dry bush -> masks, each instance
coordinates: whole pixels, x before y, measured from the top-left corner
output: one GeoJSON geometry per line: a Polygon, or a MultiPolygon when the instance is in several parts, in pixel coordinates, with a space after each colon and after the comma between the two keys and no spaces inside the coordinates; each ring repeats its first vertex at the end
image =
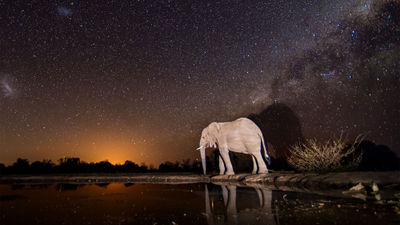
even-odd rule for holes
{"type": "Polygon", "coordinates": [[[342,137],[335,139],[329,140],[324,143],[319,143],[314,139],[309,139],[305,141],[305,143],[295,145],[290,147],[290,155],[288,159],[288,164],[295,169],[301,171],[312,171],[321,172],[340,171],[353,169],[357,168],[361,160],[361,154],[355,157],[355,150],[361,141],[361,136],[358,136],[352,145],[346,144],[346,140],[342,137]],[[342,163],[346,160],[350,158],[350,162],[342,163]]]}

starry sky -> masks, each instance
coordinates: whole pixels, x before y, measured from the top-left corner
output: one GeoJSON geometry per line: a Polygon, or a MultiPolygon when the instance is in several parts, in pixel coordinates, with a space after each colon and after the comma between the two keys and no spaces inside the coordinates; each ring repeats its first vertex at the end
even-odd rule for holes
{"type": "Polygon", "coordinates": [[[160,162],[199,158],[197,148],[202,128],[214,121],[228,121],[260,111],[274,103],[284,103],[297,114],[305,137],[323,140],[344,135],[351,139],[360,134],[377,143],[386,145],[399,154],[400,134],[400,102],[399,98],[400,56],[400,2],[393,0],[315,0],[209,1],[140,0],[136,1],[31,1],[0,1],[0,163],[10,164],[20,157],[35,160],[50,159],[54,161],[62,157],[78,157],[90,163],[108,159],[111,163],[122,163],[126,160],[158,166],[160,162]]]}

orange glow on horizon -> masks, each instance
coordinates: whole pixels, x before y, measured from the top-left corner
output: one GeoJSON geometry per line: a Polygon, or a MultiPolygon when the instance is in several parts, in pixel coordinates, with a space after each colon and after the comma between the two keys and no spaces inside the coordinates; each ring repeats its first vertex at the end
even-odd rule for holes
{"type": "Polygon", "coordinates": [[[124,164],[126,160],[129,160],[138,163],[137,160],[138,159],[137,154],[135,150],[135,146],[128,141],[124,140],[120,138],[106,138],[108,139],[103,139],[96,141],[91,142],[87,148],[89,151],[87,157],[90,162],[98,162],[106,160],[113,164],[124,164]]]}

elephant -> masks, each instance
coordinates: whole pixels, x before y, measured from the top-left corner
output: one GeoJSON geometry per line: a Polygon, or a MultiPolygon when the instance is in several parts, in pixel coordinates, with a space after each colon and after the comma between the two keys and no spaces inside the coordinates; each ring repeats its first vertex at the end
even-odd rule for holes
{"type": "Polygon", "coordinates": [[[200,147],[196,150],[200,151],[202,161],[203,173],[206,174],[206,161],[205,150],[208,148],[218,148],[220,153],[219,160],[219,166],[220,174],[234,175],[234,173],[229,156],[229,151],[240,153],[249,154],[252,156],[253,164],[252,174],[261,173],[268,173],[267,166],[264,161],[263,156],[269,165],[270,161],[270,158],[267,152],[267,148],[265,146],[263,135],[259,127],[249,119],[245,118],[240,118],[230,122],[213,122],[203,129],[202,134],[201,132],[200,147]],[[264,154],[262,154],[262,147],[265,149],[264,154]]]}
{"type": "MultiPolygon", "coordinates": [[[[273,191],[265,188],[253,188],[257,194],[258,199],[256,199],[250,193],[252,192],[251,188],[246,188],[245,192],[237,191],[237,187],[233,185],[226,185],[220,184],[222,191],[222,197],[225,207],[223,211],[219,210],[222,208],[214,207],[221,198],[217,195],[209,194],[207,183],[205,186],[205,214],[208,225],[227,224],[279,224],[278,208],[273,209],[273,191]],[[246,209],[244,210],[237,207],[237,197],[242,193],[250,194],[246,199],[246,209]],[[221,220],[219,216],[226,216],[227,220],[221,220]],[[255,205],[255,200],[258,200],[259,206],[255,205]],[[250,208],[247,202],[248,200],[250,203],[250,208]]],[[[238,201],[239,205],[244,201],[238,201]]],[[[213,192],[215,193],[215,188],[213,192]]]]}

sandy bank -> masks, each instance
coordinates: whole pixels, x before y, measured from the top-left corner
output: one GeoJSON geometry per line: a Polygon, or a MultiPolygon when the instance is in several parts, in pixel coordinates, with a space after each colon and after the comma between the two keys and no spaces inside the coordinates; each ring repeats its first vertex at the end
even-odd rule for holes
{"type": "Polygon", "coordinates": [[[92,183],[158,183],[173,184],[196,183],[219,183],[240,185],[255,186],[294,187],[312,189],[345,189],[353,186],[359,183],[368,184],[375,183],[381,187],[390,186],[400,186],[400,171],[390,172],[347,172],[322,174],[310,173],[278,172],[272,172],[268,174],[261,174],[257,175],[247,174],[239,174],[230,176],[226,175],[207,176],[192,174],[85,174],[73,175],[69,174],[51,175],[4,175],[0,176],[0,183],[5,183],[9,184],[16,183],[92,183]]]}

